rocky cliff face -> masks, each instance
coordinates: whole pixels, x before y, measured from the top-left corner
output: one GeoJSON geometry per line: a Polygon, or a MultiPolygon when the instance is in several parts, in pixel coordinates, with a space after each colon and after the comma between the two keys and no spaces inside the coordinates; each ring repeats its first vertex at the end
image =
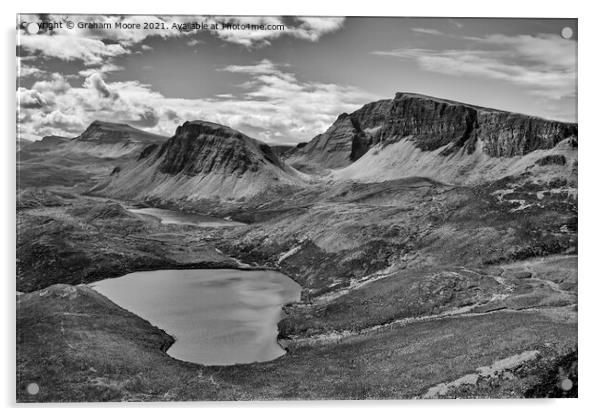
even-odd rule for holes
{"type": "Polygon", "coordinates": [[[113,172],[109,181],[95,187],[94,192],[131,199],[143,199],[150,198],[168,201],[209,199],[216,197],[229,199],[233,198],[237,199],[254,195],[269,187],[277,185],[293,185],[303,183],[295,171],[283,163],[268,145],[223,125],[202,121],[190,121],[178,127],[175,135],[160,146],[152,145],[142,151],[138,160],[113,172]]]}
{"type": "Polygon", "coordinates": [[[369,142],[364,132],[358,127],[349,114],[343,113],[337,119],[333,125],[324,133],[317,136],[301,149],[296,149],[293,154],[298,153],[311,159],[312,162],[325,167],[334,168],[345,166],[349,164],[353,156],[357,156],[358,152],[357,148],[364,148],[365,144],[369,142]]]}
{"type": "Polygon", "coordinates": [[[246,171],[257,172],[264,166],[269,165],[284,172],[286,169],[284,165],[268,145],[248,137],[241,133],[228,127],[208,122],[197,121],[193,122],[187,122],[177,128],[176,135],[162,146],[156,157],[162,159],[158,167],[160,172],[173,175],[183,173],[190,176],[215,173],[244,175],[246,171]]]}
{"type": "Polygon", "coordinates": [[[314,164],[327,168],[338,168],[346,166],[363,156],[369,149],[378,144],[385,146],[406,139],[423,152],[439,150],[443,157],[461,151],[472,155],[480,141],[483,153],[491,157],[507,157],[522,156],[537,150],[550,149],[566,138],[577,135],[577,125],[547,120],[520,114],[485,108],[417,94],[397,93],[394,99],[377,101],[366,105],[351,114],[342,114],[326,132],[317,136],[303,148],[290,153],[290,162],[298,164],[314,164]]]}

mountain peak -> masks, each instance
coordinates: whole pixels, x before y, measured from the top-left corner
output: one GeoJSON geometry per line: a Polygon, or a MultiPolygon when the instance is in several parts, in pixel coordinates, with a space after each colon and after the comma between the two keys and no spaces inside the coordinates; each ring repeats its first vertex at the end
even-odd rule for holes
{"type": "Polygon", "coordinates": [[[260,169],[260,165],[264,163],[272,164],[280,170],[284,170],[283,164],[268,145],[228,126],[202,120],[186,121],[176,129],[176,133],[163,147],[160,152],[165,157],[159,168],[161,172],[175,174],[180,172],[195,175],[201,172],[207,174],[217,169],[232,173],[234,172],[243,173],[247,170],[255,171],[260,169]]]}
{"type": "Polygon", "coordinates": [[[196,137],[203,136],[214,136],[228,138],[255,140],[247,136],[241,132],[230,127],[220,124],[203,120],[195,120],[191,121],[187,121],[176,129],[176,136],[196,137]]]}
{"type": "Polygon", "coordinates": [[[192,200],[216,197],[231,198],[240,198],[254,195],[272,186],[301,184],[302,180],[294,170],[284,164],[267,144],[247,136],[241,132],[227,126],[202,120],[186,121],[176,129],[176,134],[159,147],[151,148],[134,163],[113,175],[109,182],[98,187],[97,191],[111,195],[134,194],[140,197],[158,197],[168,200],[188,199],[192,200]]]}
{"type": "Polygon", "coordinates": [[[141,143],[139,142],[152,143],[163,142],[168,138],[136,128],[124,123],[117,123],[98,120],[94,120],[86,129],[83,133],[73,139],[78,142],[95,142],[100,144],[133,143],[141,143]]]}
{"type": "Polygon", "coordinates": [[[564,139],[577,136],[577,124],[546,120],[531,116],[499,110],[421,94],[398,91],[393,99],[376,101],[365,105],[350,114],[342,113],[325,132],[315,137],[304,147],[288,154],[288,162],[299,168],[315,166],[319,168],[339,168],[347,166],[363,156],[369,149],[377,145],[386,146],[404,140],[410,141],[414,147],[421,151],[438,152],[442,157],[462,152],[472,154],[478,148],[489,157],[507,157],[522,156],[537,150],[551,149],[564,139]]]}

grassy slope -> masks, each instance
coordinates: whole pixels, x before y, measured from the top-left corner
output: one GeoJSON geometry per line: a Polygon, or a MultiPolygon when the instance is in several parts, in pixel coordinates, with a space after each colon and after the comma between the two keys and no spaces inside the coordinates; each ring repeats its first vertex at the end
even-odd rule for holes
{"type": "MultiPolygon", "coordinates": [[[[18,378],[17,393],[19,401],[190,400],[304,398],[394,398],[413,397],[424,393],[432,385],[457,378],[493,361],[527,350],[538,350],[542,353],[537,365],[547,369],[554,356],[570,351],[576,336],[576,322],[541,312],[497,312],[481,316],[455,317],[383,328],[367,334],[349,337],[338,342],[294,348],[286,355],[272,362],[226,367],[204,367],[173,360],[163,352],[172,342],[171,338],[145,321],[118,307],[87,287],[59,285],[42,291],[21,295],[18,300],[18,378]],[[40,386],[39,396],[27,395],[26,386],[33,381],[40,386]]],[[[543,379],[540,370],[521,382],[523,391],[538,385],[543,379]]]]}
{"type": "MultiPolygon", "coordinates": [[[[576,203],[565,183],[529,184],[523,177],[475,188],[449,187],[420,178],[376,184],[340,184],[329,190],[320,186],[276,198],[258,198],[237,209],[249,219],[263,222],[247,227],[210,232],[178,226],[166,227],[127,215],[112,204],[91,203],[85,199],[48,208],[36,195],[36,208],[20,210],[18,248],[20,288],[28,291],[59,282],[80,283],[151,267],[189,267],[201,259],[225,265],[229,258],[214,251],[214,245],[236,258],[262,266],[278,267],[305,286],[307,303],[291,306],[281,328],[290,352],[274,362],[241,366],[208,368],[178,362],[163,354],[165,335],[98,296],[47,298],[38,294],[25,295],[18,312],[19,400],[177,400],[200,399],[412,397],[441,382],[448,382],[507,356],[534,349],[542,352],[538,360],[515,370],[519,380],[490,380],[458,395],[526,395],[528,391],[543,393],[558,360],[576,347],[576,259],[566,254],[576,253],[576,203]],[[371,329],[400,319],[438,315],[469,307],[476,314],[438,317],[371,329]],[[33,379],[43,383],[41,395],[32,398],[22,390],[33,379]],[[315,342],[315,337],[331,337],[331,341],[315,342]],[[355,289],[366,278],[375,280],[355,289]],[[534,256],[546,257],[546,261],[533,260],[534,256]]],[[[221,214],[238,212],[223,206],[221,214]]]]}
{"type": "Polygon", "coordinates": [[[162,226],[152,220],[148,220],[127,211],[117,203],[80,198],[64,201],[48,198],[42,200],[36,194],[27,196],[30,202],[22,200],[22,205],[34,205],[35,209],[22,209],[17,216],[17,291],[37,290],[56,283],[78,284],[122,275],[131,271],[165,268],[222,267],[237,267],[236,261],[217,252],[213,246],[203,242],[203,237],[195,227],[162,226]],[[58,206],[38,206],[45,203],[58,206]]]}

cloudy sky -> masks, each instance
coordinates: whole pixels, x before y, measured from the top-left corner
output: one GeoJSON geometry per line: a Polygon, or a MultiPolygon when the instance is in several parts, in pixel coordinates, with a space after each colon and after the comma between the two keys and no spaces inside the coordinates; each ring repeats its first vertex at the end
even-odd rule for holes
{"type": "Polygon", "coordinates": [[[565,121],[576,121],[577,20],[534,19],[348,18],[240,17],[47,16],[22,15],[18,30],[18,122],[21,137],[35,139],[52,134],[74,137],[95,119],[124,123],[169,136],[186,120],[201,119],[228,125],[269,143],[294,143],[308,140],[328,127],[340,113],[352,111],[373,100],[393,97],[396,91],[414,92],[565,121]],[[192,22],[244,24],[285,25],[285,30],[200,29],[192,30],[172,29],[172,25],[192,22]],[[160,23],[165,29],[77,29],[79,23],[119,23],[160,23]],[[30,34],[22,24],[30,22],[63,22],[63,27],[30,34]],[[77,26],[72,29],[66,28],[68,20],[77,26]]]}

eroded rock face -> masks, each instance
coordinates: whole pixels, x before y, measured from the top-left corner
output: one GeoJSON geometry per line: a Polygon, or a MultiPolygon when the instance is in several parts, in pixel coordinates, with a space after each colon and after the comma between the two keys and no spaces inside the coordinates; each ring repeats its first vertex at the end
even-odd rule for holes
{"type": "Polygon", "coordinates": [[[294,149],[286,154],[294,165],[295,159],[312,162],[326,168],[335,168],[344,167],[363,156],[376,141],[375,136],[389,115],[392,105],[392,100],[381,100],[364,105],[358,110],[350,114],[342,113],[327,131],[315,137],[308,143],[294,149]]]}
{"type": "Polygon", "coordinates": [[[479,124],[477,133],[479,138],[484,144],[484,150],[488,155],[496,157],[507,157],[524,155],[538,149],[551,149],[563,140],[569,137],[577,137],[577,124],[552,121],[506,112],[494,112],[480,111],[477,120],[479,124]]]}
{"type": "Polygon", "coordinates": [[[194,201],[216,199],[234,199],[247,198],[262,192],[272,187],[291,186],[298,186],[304,183],[301,177],[292,169],[281,161],[270,146],[229,127],[205,121],[188,121],[177,128],[175,135],[160,145],[146,147],[135,162],[123,166],[121,170],[112,174],[107,180],[96,185],[90,192],[130,199],[148,199],[166,201],[170,203],[177,201],[194,201]]]}
{"type": "Polygon", "coordinates": [[[311,157],[313,161],[326,167],[333,168],[345,166],[349,164],[352,158],[356,159],[362,156],[369,147],[370,143],[369,137],[365,133],[349,114],[343,113],[337,119],[333,125],[324,133],[317,136],[305,146],[299,150],[311,157]]]}
{"type": "Polygon", "coordinates": [[[243,174],[248,171],[255,172],[259,171],[262,165],[270,164],[280,169],[284,169],[284,166],[269,146],[228,127],[208,122],[196,121],[185,123],[177,128],[175,136],[168,140],[161,148],[156,157],[162,159],[159,168],[160,172],[175,175],[181,173],[192,176],[217,172],[227,174],[243,174]]]}
{"type": "Polygon", "coordinates": [[[567,137],[577,137],[577,124],[545,120],[540,118],[470,105],[416,94],[397,93],[394,99],[377,101],[366,105],[351,114],[342,114],[326,132],[317,136],[304,147],[291,153],[289,157],[313,162],[327,168],[339,168],[350,164],[365,154],[374,144],[381,143],[386,145],[409,137],[420,150],[433,151],[446,147],[441,153],[445,156],[462,150],[470,154],[474,152],[478,141],[482,142],[483,152],[492,157],[505,157],[522,156],[535,150],[552,148],[567,137]]]}

